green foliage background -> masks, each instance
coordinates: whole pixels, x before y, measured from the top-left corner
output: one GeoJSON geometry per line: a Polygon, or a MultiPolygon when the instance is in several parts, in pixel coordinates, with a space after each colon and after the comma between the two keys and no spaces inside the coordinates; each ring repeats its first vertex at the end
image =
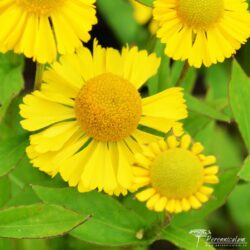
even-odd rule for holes
{"type": "MultiPolygon", "coordinates": [[[[133,199],[133,195],[118,199],[95,192],[81,194],[70,188],[58,177],[51,179],[31,166],[25,154],[25,148],[28,144],[28,135],[19,125],[20,120],[18,107],[24,94],[25,83],[23,78],[24,58],[11,52],[0,55],[0,250],[34,250],[80,249],[103,250],[110,249],[119,250],[126,249],[145,250],[157,240],[161,239],[170,242],[178,248],[189,249],[196,249],[197,238],[189,233],[189,230],[197,228],[210,229],[215,236],[222,237],[236,236],[245,237],[250,245],[250,183],[250,154],[250,41],[241,48],[236,58],[227,60],[223,63],[215,65],[209,68],[202,68],[198,70],[191,68],[181,83],[185,90],[185,96],[189,110],[189,117],[184,123],[185,129],[197,140],[202,142],[205,146],[207,154],[213,154],[217,156],[220,169],[220,182],[217,186],[212,200],[205,205],[199,210],[174,216],[168,226],[164,227],[163,215],[150,212],[141,204],[133,199]]],[[[125,0],[97,0],[98,11],[107,24],[121,46],[127,44],[136,44],[140,47],[156,54],[163,59],[157,75],[147,82],[147,94],[152,95],[169,87],[175,86],[184,65],[184,62],[173,62],[164,55],[164,46],[154,37],[150,35],[146,26],[141,26],[134,21],[132,7],[125,0]]],[[[201,239],[198,249],[212,249],[201,239]]],[[[139,0],[150,6],[153,0],[139,0]]]]}

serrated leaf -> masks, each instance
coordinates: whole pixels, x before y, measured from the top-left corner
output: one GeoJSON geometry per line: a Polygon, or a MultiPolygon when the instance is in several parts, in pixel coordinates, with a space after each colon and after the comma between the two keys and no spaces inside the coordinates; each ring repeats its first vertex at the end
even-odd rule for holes
{"type": "Polygon", "coordinates": [[[24,136],[20,136],[11,138],[5,140],[0,143],[0,160],[1,158],[0,165],[0,177],[1,177],[9,173],[15,167],[25,154],[25,149],[28,144],[27,136],[25,134],[24,136]]]}
{"type": "Polygon", "coordinates": [[[172,225],[179,227],[184,227],[182,226],[190,225],[201,220],[214,211],[223,205],[226,201],[228,196],[231,192],[237,183],[238,179],[237,174],[240,170],[237,168],[231,168],[233,169],[228,169],[224,171],[219,176],[220,181],[219,184],[215,185],[214,190],[215,190],[210,200],[206,203],[200,209],[196,210],[189,211],[188,213],[184,213],[176,215],[172,220],[172,225]]]}
{"type": "Polygon", "coordinates": [[[198,250],[196,249],[203,250],[210,250],[214,249],[213,247],[208,245],[205,241],[206,240],[200,239],[198,242],[198,238],[191,234],[187,231],[183,229],[172,226],[168,226],[162,233],[160,237],[161,239],[168,240],[179,248],[181,249],[194,250],[198,250]]]}
{"type": "Polygon", "coordinates": [[[0,211],[0,237],[21,239],[24,238],[37,238],[52,237],[65,234],[70,231],[77,226],[83,223],[87,218],[77,213],[59,206],[51,205],[39,204],[34,205],[18,207],[14,207],[3,210],[0,211]]]}
{"type": "Polygon", "coordinates": [[[244,180],[248,182],[250,182],[250,156],[248,156],[245,160],[242,168],[239,173],[239,177],[244,180]]]}
{"type": "Polygon", "coordinates": [[[232,74],[232,78],[230,84],[229,94],[230,98],[230,103],[232,108],[233,114],[238,125],[242,136],[244,140],[249,152],[250,152],[250,110],[249,106],[250,94],[250,80],[237,62],[238,61],[234,61],[233,66],[232,74]]]}
{"type": "Polygon", "coordinates": [[[137,232],[145,227],[145,225],[142,219],[132,211],[128,210],[113,198],[101,193],[94,192],[84,193],[80,193],[74,189],[67,188],[55,189],[37,186],[33,186],[34,190],[41,200],[47,203],[60,205],[74,210],[84,215],[89,214],[93,215],[92,219],[88,221],[88,222],[72,231],[71,235],[84,241],[95,244],[114,246],[122,246],[142,243],[143,241],[136,238],[137,232]]]}

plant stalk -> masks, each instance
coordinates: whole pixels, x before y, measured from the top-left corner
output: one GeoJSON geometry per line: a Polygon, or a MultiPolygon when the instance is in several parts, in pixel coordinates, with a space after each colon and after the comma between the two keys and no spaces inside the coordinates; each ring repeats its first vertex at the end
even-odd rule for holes
{"type": "Polygon", "coordinates": [[[190,68],[188,61],[186,60],[180,75],[179,79],[177,81],[175,86],[181,86],[183,82],[183,81],[185,78],[190,68]]]}

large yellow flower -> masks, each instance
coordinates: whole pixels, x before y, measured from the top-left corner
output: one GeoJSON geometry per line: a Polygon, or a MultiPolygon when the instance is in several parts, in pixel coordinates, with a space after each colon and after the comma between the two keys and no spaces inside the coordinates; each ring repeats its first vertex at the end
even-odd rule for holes
{"type": "Polygon", "coordinates": [[[60,54],[73,53],[75,49],[81,46],[81,41],[87,42],[90,38],[89,32],[94,24],[97,22],[95,7],[94,6],[95,0],[0,0],[0,21],[1,25],[0,38],[0,51],[5,52],[8,50],[13,50],[17,53],[22,53],[27,57],[42,63],[55,61],[58,51],[60,54]]]}
{"type": "Polygon", "coordinates": [[[176,60],[188,60],[190,65],[199,68],[203,64],[207,67],[218,62],[223,62],[225,58],[229,58],[240,48],[242,43],[245,43],[250,34],[250,15],[248,11],[248,5],[245,0],[155,0],[153,13],[154,19],[158,21],[160,28],[156,34],[166,45],[165,53],[169,56],[176,60]]]}
{"type": "Polygon", "coordinates": [[[35,167],[53,176],[60,173],[64,180],[68,182],[70,186],[78,186],[79,191],[83,192],[92,190],[97,188],[111,194],[125,194],[132,184],[132,166],[133,152],[140,150],[140,145],[159,138],[140,129],[139,124],[165,132],[175,125],[177,120],[185,118],[187,113],[181,88],[171,88],[151,97],[141,98],[138,89],[157,71],[160,61],[155,55],[148,55],[146,51],[139,51],[136,47],[123,49],[121,54],[116,50],[109,48],[105,49],[95,43],[92,56],[88,49],[84,48],[79,49],[76,54],[62,56],[60,62],[55,62],[49,70],[44,73],[44,82],[40,91],[36,91],[24,97],[20,113],[24,119],[21,123],[24,128],[30,131],[36,131],[30,138],[30,145],[27,150],[28,155],[35,167]]]}
{"type": "Polygon", "coordinates": [[[202,155],[203,147],[200,143],[192,143],[190,135],[184,135],[181,137],[172,136],[167,137],[166,141],[162,140],[152,143],[145,147],[142,153],[136,154],[135,158],[136,162],[133,168],[134,176],[133,182],[137,188],[142,187],[145,188],[136,194],[137,199],[143,202],[147,202],[146,204],[149,209],[159,212],[166,210],[171,213],[179,213],[183,211],[187,211],[192,208],[197,209],[201,207],[203,202],[207,202],[213,191],[213,188],[207,186],[207,184],[215,184],[219,182],[217,175],[218,167],[215,163],[217,159],[213,156],[206,156],[202,155]]]}

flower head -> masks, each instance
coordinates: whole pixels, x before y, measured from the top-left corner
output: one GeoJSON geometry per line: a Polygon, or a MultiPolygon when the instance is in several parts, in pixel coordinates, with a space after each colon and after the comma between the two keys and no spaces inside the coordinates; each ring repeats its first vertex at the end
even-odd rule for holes
{"type": "Polygon", "coordinates": [[[76,48],[82,46],[81,41],[87,42],[90,38],[89,32],[94,24],[97,22],[95,7],[94,6],[95,0],[11,0],[2,0],[0,3],[0,22],[2,24],[0,35],[0,51],[5,52],[8,50],[13,50],[17,53],[22,53],[27,57],[32,58],[40,63],[53,62],[56,58],[58,53],[60,54],[73,53],[76,48]]]}
{"type": "Polygon", "coordinates": [[[242,43],[245,43],[250,34],[250,14],[248,11],[248,5],[245,0],[155,0],[153,13],[154,19],[158,21],[160,28],[156,34],[166,45],[165,53],[169,56],[176,60],[188,60],[190,65],[199,68],[203,64],[208,67],[212,64],[219,62],[223,62],[225,58],[229,58],[240,48],[242,43]]]}
{"type": "Polygon", "coordinates": [[[140,129],[139,124],[164,132],[168,132],[178,120],[183,119],[188,115],[181,88],[171,88],[153,96],[141,98],[138,90],[149,78],[155,74],[159,66],[160,61],[154,54],[148,55],[147,51],[139,51],[136,47],[123,49],[121,53],[111,48],[104,49],[95,42],[93,56],[87,48],[81,48],[74,54],[62,56],[59,62],[55,62],[49,70],[44,73],[44,81],[40,91],[36,91],[24,97],[23,103],[20,107],[21,115],[24,119],[21,123],[24,128],[35,133],[30,136],[30,145],[27,149],[28,156],[35,167],[53,176],[60,173],[64,180],[68,182],[70,186],[78,186],[79,191],[83,192],[92,190],[97,188],[111,194],[125,194],[132,186],[132,161],[134,152],[140,151],[142,144],[160,139],[157,137],[140,129]]]}
{"type": "Polygon", "coordinates": [[[201,207],[202,203],[207,202],[213,191],[214,190],[206,185],[218,183],[218,179],[217,174],[218,170],[218,166],[214,165],[216,161],[215,156],[206,156],[202,155],[203,147],[200,143],[191,143],[191,138],[188,134],[181,137],[177,137],[171,134],[167,139],[152,143],[145,147],[142,153],[136,155],[136,162],[133,167],[134,177],[133,182],[137,188],[142,187],[145,189],[136,194],[137,199],[143,202],[146,202],[147,208],[160,212],[165,210],[171,213],[177,213],[190,210],[192,208],[196,209],[201,207]]]}

